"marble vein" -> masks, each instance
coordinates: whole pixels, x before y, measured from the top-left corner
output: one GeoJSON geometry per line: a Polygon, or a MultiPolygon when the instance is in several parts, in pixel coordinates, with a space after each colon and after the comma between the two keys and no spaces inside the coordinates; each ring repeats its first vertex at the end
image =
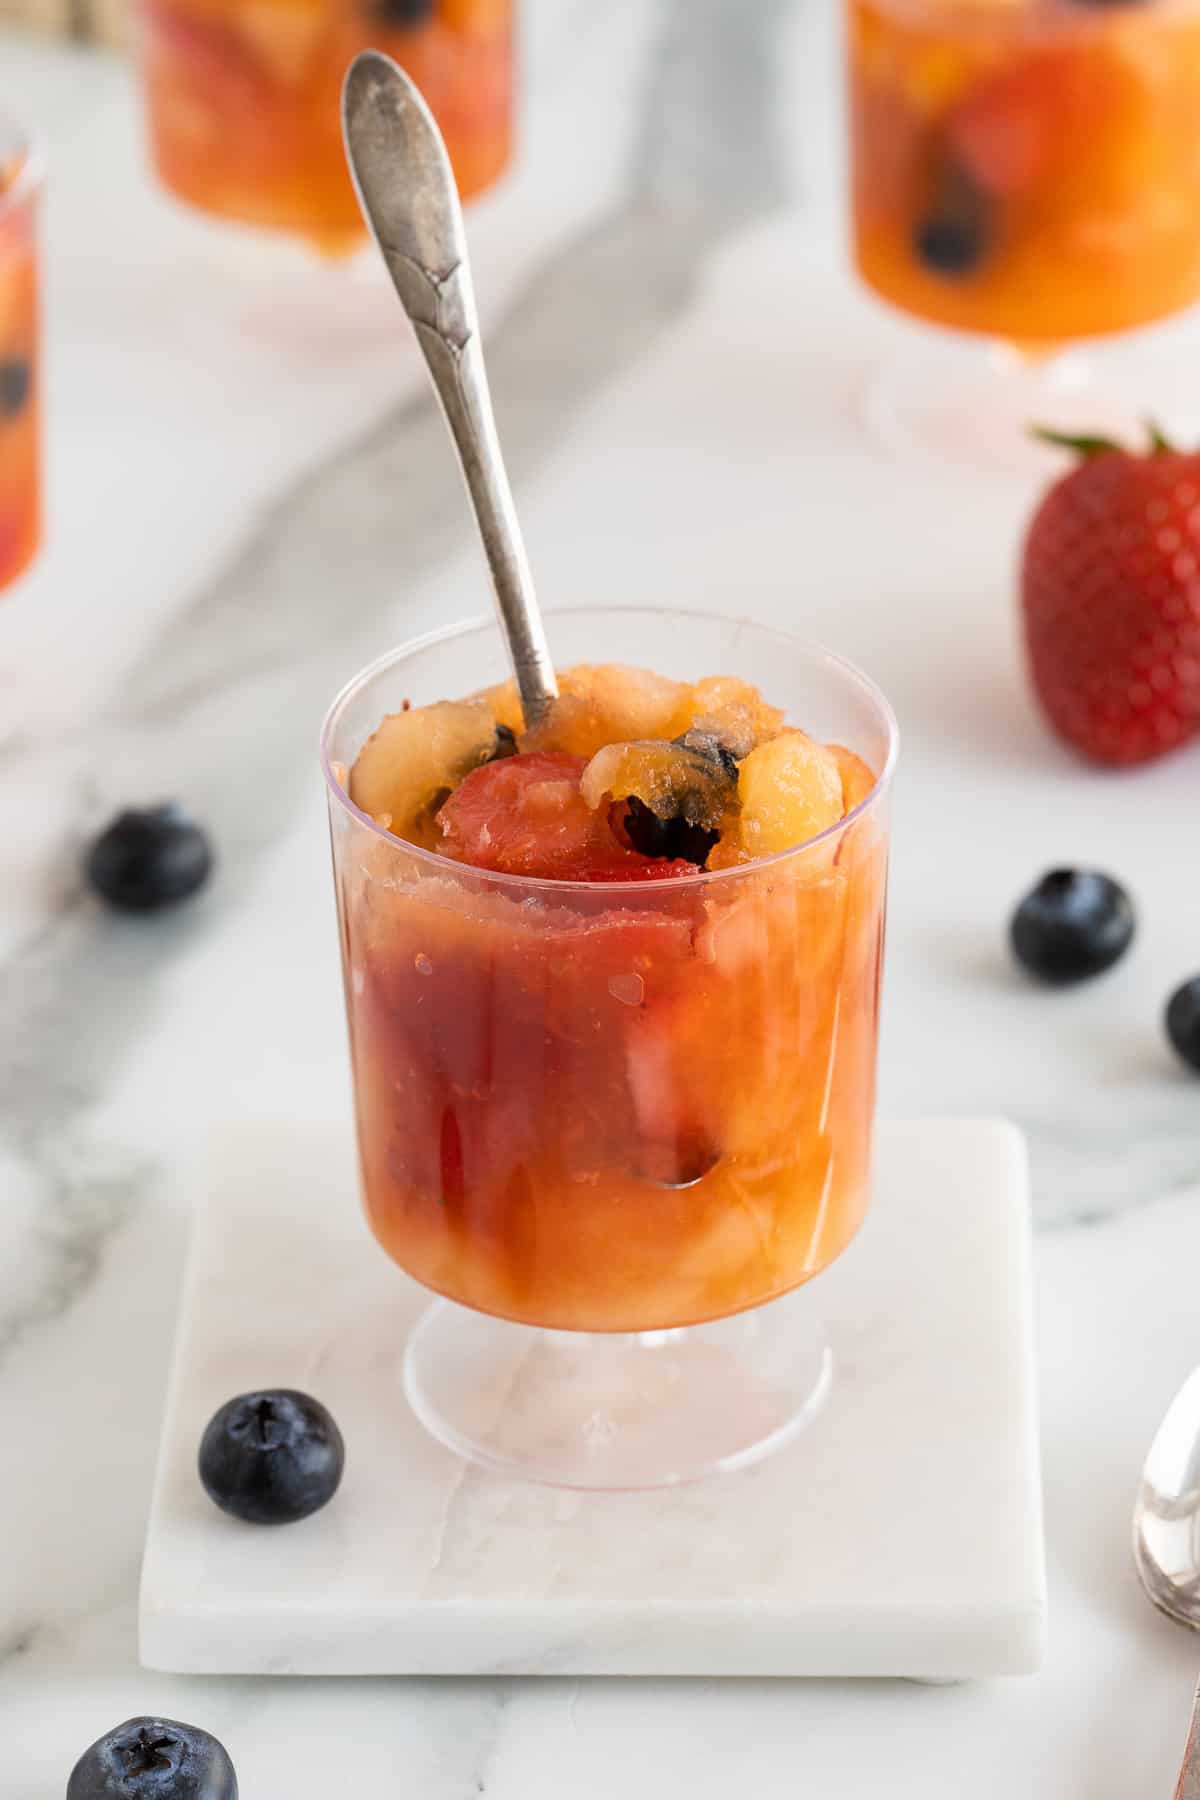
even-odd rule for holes
{"type": "Polygon", "coordinates": [[[35,1622],[13,1626],[0,1636],[0,1672],[10,1663],[25,1657],[31,1653],[39,1639],[40,1629],[35,1622]]]}
{"type": "Polygon", "coordinates": [[[1112,1118],[1093,1105],[1077,1118],[1010,1106],[1009,1114],[1035,1145],[1039,1232],[1091,1228],[1200,1187],[1200,1137],[1197,1133],[1194,1107],[1181,1082],[1175,1089],[1167,1085],[1163,1099],[1136,1118],[1125,1109],[1112,1118]]]}

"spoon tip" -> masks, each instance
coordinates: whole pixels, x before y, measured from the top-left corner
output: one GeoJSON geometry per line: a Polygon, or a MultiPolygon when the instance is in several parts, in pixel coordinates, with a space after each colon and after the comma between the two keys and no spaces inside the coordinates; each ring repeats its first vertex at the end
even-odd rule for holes
{"type": "Polygon", "coordinates": [[[368,48],[358,53],[347,67],[342,86],[342,119],[346,132],[370,119],[392,125],[420,122],[427,129],[437,130],[431,111],[419,87],[409,74],[387,54],[376,49],[368,48]]]}

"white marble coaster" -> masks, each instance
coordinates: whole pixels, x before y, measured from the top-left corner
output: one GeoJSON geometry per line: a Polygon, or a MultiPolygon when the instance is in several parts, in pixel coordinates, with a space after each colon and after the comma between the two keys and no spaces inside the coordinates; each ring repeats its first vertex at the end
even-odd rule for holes
{"type": "Polygon", "coordinates": [[[1033,1671],[1044,1654],[1045,1595],[1030,1307],[1028,1200],[1023,1142],[1007,1124],[938,1121],[881,1126],[874,1207],[858,1243],[814,1287],[836,1345],[835,1390],[821,1418],[789,1447],[753,1469],[683,1488],[638,1495],[572,1494],[507,1482],[467,1466],[427,1437],[409,1411],[401,1389],[401,1345],[425,1298],[375,1247],[360,1216],[349,1130],[265,1126],[224,1135],[199,1173],[196,1218],[142,1577],[141,1652],[147,1666],[176,1672],[303,1675],[436,1673],[886,1676],[956,1679],[1033,1671]],[[231,1394],[266,1384],[308,1388],[330,1405],[347,1438],[347,1477],[331,1506],[303,1524],[267,1530],[229,1521],[208,1502],[194,1473],[197,1443],[209,1415],[231,1394]]]}

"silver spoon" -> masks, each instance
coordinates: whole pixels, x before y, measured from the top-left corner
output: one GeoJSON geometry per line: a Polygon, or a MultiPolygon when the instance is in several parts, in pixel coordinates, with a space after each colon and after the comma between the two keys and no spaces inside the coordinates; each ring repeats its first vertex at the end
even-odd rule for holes
{"type": "MultiPolygon", "coordinates": [[[[456,447],[488,562],[527,727],[538,723],[558,694],[553,667],[495,426],[480,339],[460,203],[444,141],[419,89],[389,57],[370,49],[357,56],[347,72],[342,96],[342,120],[347,156],[362,211],[420,344],[456,447]]],[[[659,1179],[655,1185],[671,1190],[695,1186],[718,1158],[705,1152],[694,1167],[683,1157],[677,1179],[659,1179]]]]}
{"type": "Polygon", "coordinates": [[[389,57],[371,49],[358,55],[347,72],[342,95],[342,121],[346,151],[360,206],[419,342],[454,442],[485,551],[527,727],[538,724],[557,695],[553,666],[495,426],[480,338],[461,208],[446,147],[433,116],[417,87],[389,57]]]}
{"type": "MultiPolygon", "coordinates": [[[[1165,1414],[1148,1453],[1134,1511],[1134,1556],[1139,1578],[1149,1598],[1168,1618],[1200,1631],[1200,1372],[1199,1368],[1188,1377],[1165,1414]]],[[[1176,1800],[1200,1800],[1200,1690],[1198,1686],[1176,1800]]]]}

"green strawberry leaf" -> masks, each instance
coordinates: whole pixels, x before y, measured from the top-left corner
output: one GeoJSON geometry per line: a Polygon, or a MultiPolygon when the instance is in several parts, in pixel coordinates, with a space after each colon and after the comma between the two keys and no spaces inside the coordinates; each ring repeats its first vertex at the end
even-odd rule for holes
{"type": "Polygon", "coordinates": [[[1125,446],[1114,440],[1097,435],[1073,434],[1035,425],[1030,431],[1034,439],[1051,446],[1073,451],[1081,457],[1086,458],[1108,453],[1127,453],[1125,446]]]}
{"type": "Polygon", "coordinates": [[[1145,426],[1148,436],[1151,455],[1176,453],[1176,447],[1166,436],[1157,422],[1149,418],[1145,422],[1145,426]]]}

